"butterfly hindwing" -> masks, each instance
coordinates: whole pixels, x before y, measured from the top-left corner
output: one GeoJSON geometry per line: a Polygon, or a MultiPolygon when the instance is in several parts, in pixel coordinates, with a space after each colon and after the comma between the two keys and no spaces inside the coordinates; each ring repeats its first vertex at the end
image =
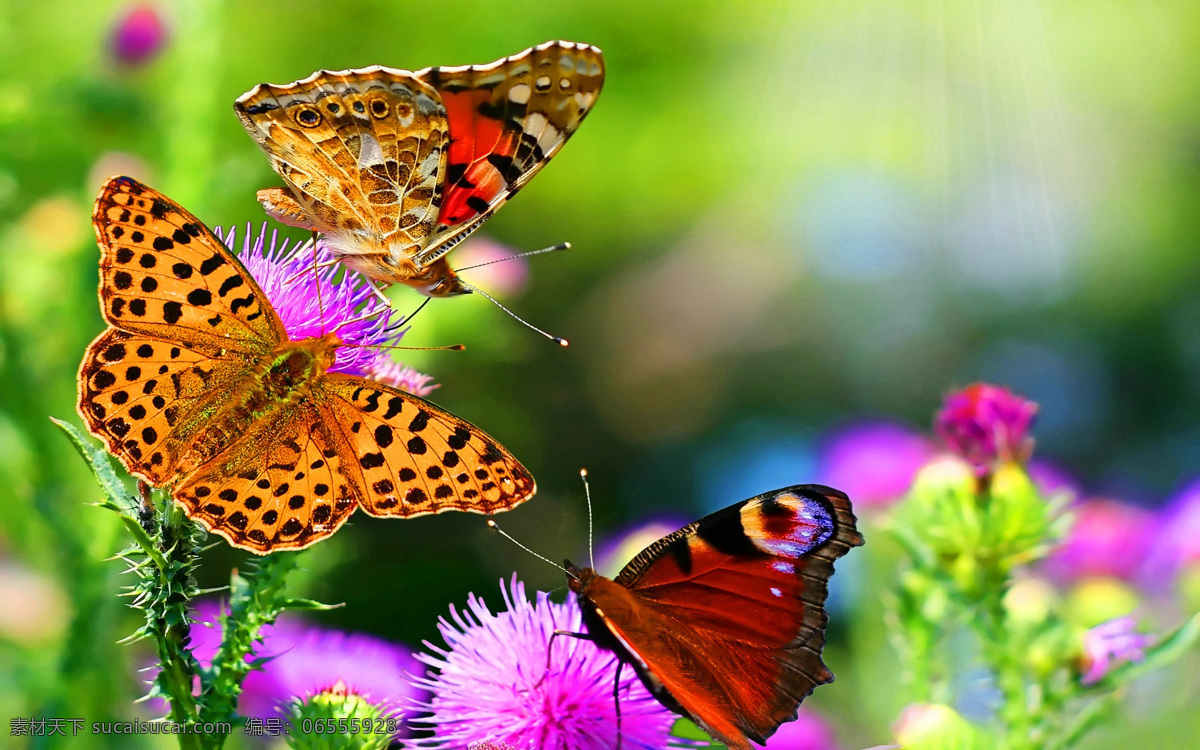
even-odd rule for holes
{"type": "Polygon", "coordinates": [[[268,157],[274,170],[288,183],[292,196],[278,190],[260,191],[259,198],[268,211],[292,225],[306,225],[326,234],[346,254],[386,254],[391,247],[419,249],[433,232],[441,204],[447,134],[446,112],[435,91],[406,71],[376,66],[354,70],[317,72],[307,78],[282,86],[261,84],[237,99],[235,109],[245,128],[268,157]]]}
{"type": "Polygon", "coordinates": [[[610,585],[630,593],[638,618],[613,616],[621,610],[599,598],[596,602],[608,627],[639,661],[653,688],[657,684],[680,708],[735,747],[745,747],[745,738],[763,741],[783,722],[795,718],[797,706],[817,686],[834,678],[821,659],[827,617],[823,607],[834,560],[862,542],[846,495],[826,487],[805,484],[761,495],[712,514],[657,542],[637,556],[610,585]]]}
{"type": "Polygon", "coordinates": [[[448,117],[450,137],[444,202],[438,220],[439,234],[417,258],[424,266],[441,256],[522,188],[557,152],[578,127],[599,96],[605,74],[602,52],[592,45],[561,41],[551,41],[486,65],[426,68],[414,75],[439,91],[448,117]]]}
{"type": "Polygon", "coordinates": [[[275,550],[304,548],[334,533],[356,509],[360,497],[356,487],[343,473],[343,459],[315,408],[297,406],[294,412],[269,421],[254,423],[245,434],[237,437],[203,465],[196,467],[174,493],[189,515],[239,547],[261,554],[275,550]]]}
{"type": "Polygon", "coordinates": [[[371,515],[405,517],[456,510],[488,514],[512,508],[535,493],[535,484],[530,474],[508,451],[474,426],[411,394],[360,378],[333,375],[326,385],[328,411],[356,465],[355,478],[361,477],[363,509],[371,515]]]}
{"type": "Polygon", "coordinates": [[[209,352],[231,351],[257,354],[268,350],[286,337],[280,321],[255,281],[217,237],[205,225],[178,204],[130,177],[116,177],[106,182],[94,207],[93,222],[101,250],[100,298],[103,317],[111,326],[134,333],[170,340],[209,352]]]}

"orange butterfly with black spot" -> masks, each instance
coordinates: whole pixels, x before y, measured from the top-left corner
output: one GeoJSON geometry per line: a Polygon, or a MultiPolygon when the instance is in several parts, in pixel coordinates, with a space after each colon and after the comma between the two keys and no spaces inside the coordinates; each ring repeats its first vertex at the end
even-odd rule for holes
{"type": "Polygon", "coordinates": [[[415,395],[359,377],[328,371],[342,342],[336,334],[293,340],[258,284],[226,246],[201,221],[160,193],[128,177],[114,177],[104,185],[95,204],[93,222],[101,250],[99,298],[107,328],[87,349],[78,376],[78,410],[89,429],[130,472],[157,487],[168,487],[187,515],[239,548],[259,554],[306,547],[334,533],[359,506],[372,516],[413,516],[456,510],[488,514],[510,509],[535,494],[535,480],[510,453],[477,428],[415,395]]]}
{"type": "Polygon", "coordinates": [[[798,485],[758,495],[716,512],[665,537],[639,553],[613,580],[565,561],[569,586],[578,597],[587,634],[559,633],[585,638],[618,655],[617,686],[622,665],[631,664],[650,692],[667,708],[690,718],[734,750],[751,750],[750,740],[764,744],[782,723],[796,719],[799,703],[817,687],[835,678],[821,658],[828,618],[823,608],[835,560],[863,542],[847,495],[822,485],[798,485]]]}
{"type": "Polygon", "coordinates": [[[583,43],[551,41],[485,65],[427,68],[414,72],[380,66],[340,71],[320,71],[287,85],[260,84],[235,100],[236,115],[288,187],[260,190],[257,196],[270,215],[284,223],[322,233],[328,247],[348,266],[381,283],[403,283],[429,296],[452,296],[469,292],[444,257],[521,189],[556,154],[594,106],[604,81],[604,62],[600,49],[583,43]]]}

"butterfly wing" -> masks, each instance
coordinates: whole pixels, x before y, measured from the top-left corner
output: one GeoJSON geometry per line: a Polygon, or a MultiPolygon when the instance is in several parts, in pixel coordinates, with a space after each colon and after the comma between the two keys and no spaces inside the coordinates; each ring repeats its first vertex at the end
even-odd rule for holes
{"type": "Polygon", "coordinates": [[[94,207],[93,223],[101,250],[99,293],[102,315],[111,326],[132,333],[169,341],[217,356],[231,352],[253,354],[267,352],[287,337],[282,324],[258,285],[232,253],[202,222],[169,198],[131,178],[115,176],[104,185],[94,207]]]}
{"type": "Polygon", "coordinates": [[[323,385],[322,409],[337,433],[335,437],[349,467],[346,472],[361,489],[362,505],[370,515],[407,517],[455,510],[489,514],[510,509],[532,496],[536,488],[532,476],[509,452],[477,428],[451,414],[411,394],[371,381],[346,375],[331,375],[323,385]]]}
{"type": "Polygon", "coordinates": [[[388,255],[393,252],[414,254],[433,233],[443,196],[440,187],[445,169],[446,113],[436,91],[406,71],[376,66],[354,70],[317,72],[307,78],[284,86],[261,84],[235,100],[235,111],[246,129],[290,188],[291,195],[277,189],[260,191],[259,199],[271,214],[290,224],[323,231],[343,254],[388,255]]]}
{"type": "Polygon", "coordinates": [[[826,487],[805,484],[757,496],[711,515],[663,539],[639,554],[614,580],[616,594],[627,592],[625,604],[599,596],[594,601],[605,623],[636,659],[649,684],[702,724],[734,747],[748,747],[747,738],[762,742],[782,723],[795,718],[798,705],[817,686],[834,678],[821,659],[827,616],[823,608],[834,560],[862,542],[846,495],[826,487]]]}
{"type": "Polygon", "coordinates": [[[468,235],[526,184],[557,152],[578,127],[598,98],[604,77],[604,64],[601,51],[591,45],[561,41],[552,41],[486,65],[428,68],[413,74],[439,92],[448,117],[450,138],[444,199],[438,219],[438,233],[416,259],[426,267],[468,235]]]}
{"type": "Polygon", "coordinates": [[[88,427],[131,472],[158,486],[180,475],[179,459],[230,391],[246,376],[253,358],[274,346],[285,334],[279,320],[255,282],[223,244],[194,216],[160,193],[129,178],[120,176],[107,181],[96,202],[93,220],[101,251],[99,295],[103,317],[111,326],[89,346],[79,372],[78,410],[88,427]]]}
{"type": "Polygon", "coordinates": [[[276,413],[275,418],[254,423],[244,435],[234,437],[214,456],[194,468],[173,494],[188,515],[238,547],[260,554],[289,549],[302,549],[334,533],[358,507],[358,487],[348,478],[341,451],[316,407],[296,405],[292,411],[276,413]]]}

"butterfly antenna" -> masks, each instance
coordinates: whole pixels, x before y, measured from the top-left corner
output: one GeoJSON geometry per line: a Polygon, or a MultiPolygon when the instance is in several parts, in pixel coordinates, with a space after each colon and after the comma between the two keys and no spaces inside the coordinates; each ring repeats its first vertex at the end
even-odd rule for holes
{"type": "Polygon", "coordinates": [[[534,326],[517,315],[510,310],[493,297],[488,294],[477,287],[464,281],[460,277],[459,281],[464,287],[483,296],[523,325],[564,347],[569,346],[569,341],[563,338],[555,336],[541,329],[534,326]]]}
{"type": "Polygon", "coordinates": [[[564,567],[554,562],[548,558],[532,550],[518,541],[506,532],[502,530],[494,520],[490,518],[486,522],[488,526],[496,531],[513,543],[530,554],[544,561],[565,573],[572,578],[578,579],[576,576],[564,567]]]}
{"type": "Polygon", "coordinates": [[[428,304],[432,297],[426,297],[422,303],[417,308],[417,309],[402,319],[401,325],[408,325],[414,317],[428,304]]]}
{"type": "Polygon", "coordinates": [[[593,509],[590,494],[590,487],[586,468],[581,468],[580,475],[584,485],[586,501],[588,513],[588,522],[589,529],[588,534],[589,554],[590,566],[594,571],[595,565],[593,539],[593,509]]]}
{"type": "Polygon", "coordinates": [[[563,242],[543,249],[525,252],[473,265],[455,269],[456,273],[479,268],[511,260],[570,249],[572,245],[568,242],[563,242]]]}

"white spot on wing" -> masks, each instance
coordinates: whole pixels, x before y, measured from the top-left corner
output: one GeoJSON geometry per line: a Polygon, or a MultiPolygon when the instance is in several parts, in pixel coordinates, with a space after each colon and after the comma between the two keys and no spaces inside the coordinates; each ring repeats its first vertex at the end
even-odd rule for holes
{"type": "Polygon", "coordinates": [[[383,162],[383,156],[380,144],[372,134],[368,133],[362,133],[360,142],[359,161],[360,168],[383,162]]]}
{"type": "Polygon", "coordinates": [[[528,103],[531,93],[531,87],[525,83],[515,84],[509,91],[508,96],[509,100],[517,104],[524,104],[528,103]]]}

